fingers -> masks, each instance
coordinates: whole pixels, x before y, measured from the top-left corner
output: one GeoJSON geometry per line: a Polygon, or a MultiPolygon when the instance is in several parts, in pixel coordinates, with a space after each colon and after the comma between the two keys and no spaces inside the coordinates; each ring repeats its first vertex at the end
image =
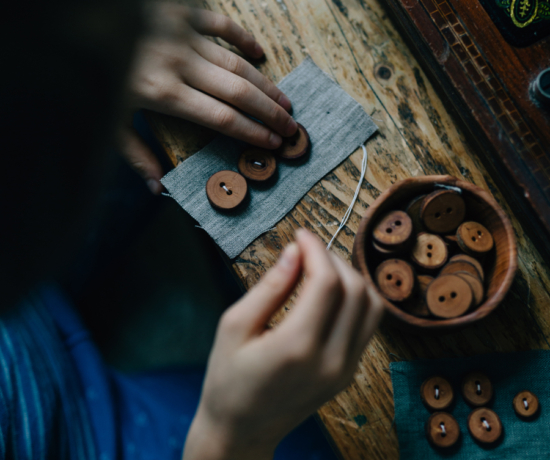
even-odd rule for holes
{"type": "Polygon", "coordinates": [[[247,80],[203,59],[196,61],[196,68],[194,72],[188,73],[182,68],[184,81],[191,86],[211,95],[241,110],[264,123],[274,131],[282,136],[291,136],[297,131],[297,124],[287,111],[271,99],[263,92],[247,80]]]}
{"type": "Polygon", "coordinates": [[[194,43],[195,48],[200,55],[213,64],[243,78],[251,83],[270,98],[277,103],[287,111],[291,110],[291,102],[284,93],[277,88],[277,86],[244,59],[222,47],[217,45],[206,39],[201,39],[194,43]]]}
{"type": "Polygon", "coordinates": [[[292,243],[286,247],[278,261],[252,289],[248,292],[246,296],[235,305],[235,313],[242,317],[242,323],[249,334],[258,334],[264,331],[268,321],[277,310],[282,307],[283,303],[287,300],[297,283],[301,272],[301,255],[299,247],[296,243],[292,243]]]}
{"type": "Polygon", "coordinates": [[[331,259],[342,281],[344,294],[343,295],[343,303],[337,318],[331,332],[327,347],[328,352],[338,356],[342,356],[347,357],[355,355],[356,347],[360,342],[359,338],[360,332],[363,328],[363,322],[368,310],[368,301],[365,283],[361,275],[336,255],[330,252],[331,259]]]}
{"type": "Polygon", "coordinates": [[[221,38],[230,44],[235,46],[245,54],[253,58],[258,58],[262,57],[264,53],[262,48],[256,41],[252,34],[247,32],[228,17],[214,12],[205,10],[189,8],[187,19],[189,23],[198,33],[221,38]]]}
{"type": "Polygon", "coordinates": [[[335,268],[326,249],[319,239],[306,230],[301,229],[296,232],[296,240],[303,255],[303,264],[306,280],[299,299],[292,313],[294,317],[292,322],[301,334],[308,335],[314,343],[324,342],[328,336],[334,319],[335,319],[343,299],[343,285],[338,272],[335,268]]]}
{"type": "Polygon", "coordinates": [[[281,136],[260,123],[254,121],[234,108],[189,86],[180,83],[174,85],[161,97],[155,98],[154,105],[144,107],[170,115],[180,117],[218,131],[224,134],[244,141],[261,148],[272,149],[279,147],[282,141],[281,136]]]}
{"type": "Polygon", "coordinates": [[[146,145],[133,128],[126,128],[120,133],[121,143],[121,151],[122,155],[133,169],[144,179],[151,192],[156,195],[159,195],[163,189],[163,185],[159,182],[163,175],[163,170],[157,158],[147,145],[146,145]]]}
{"type": "Polygon", "coordinates": [[[358,346],[359,354],[361,354],[377,328],[384,314],[384,306],[383,301],[379,294],[373,290],[367,290],[367,313],[364,318],[358,339],[358,346]]]}

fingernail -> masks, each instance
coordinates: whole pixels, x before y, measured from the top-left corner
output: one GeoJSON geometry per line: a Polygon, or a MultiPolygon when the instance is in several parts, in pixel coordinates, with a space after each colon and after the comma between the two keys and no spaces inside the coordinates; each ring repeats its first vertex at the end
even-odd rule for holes
{"type": "Polygon", "coordinates": [[[296,121],[292,118],[291,118],[288,123],[286,128],[286,132],[287,136],[292,136],[296,131],[298,126],[296,121]]]}
{"type": "Polygon", "coordinates": [[[162,185],[158,180],[152,179],[150,179],[146,182],[148,187],[153,194],[158,195],[161,193],[162,189],[162,185]]]}
{"type": "Polygon", "coordinates": [[[292,107],[292,106],[291,102],[287,96],[283,94],[279,97],[278,104],[282,107],[287,111],[290,111],[292,107]]]}
{"type": "Polygon", "coordinates": [[[269,138],[268,142],[270,146],[276,148],[280,146],[282,142],[282,137],[279,135],[275,133],[271,133],[269,138]]]}
{"type": "Polygon", "coordinates": [[[279,264],[282,268],[286,269],[290,269],[294,267],[297,262],[299,255],[299,249],[297,243],[292,243],[286,247],[281,256],[279,260],[279,264]]]}
{"type": "Polygon", "coordinates": [[[264,51],[262,47],[257,43],[256,42],[254,49],[255,56],[260,57],[264,54],[264,51]]]}

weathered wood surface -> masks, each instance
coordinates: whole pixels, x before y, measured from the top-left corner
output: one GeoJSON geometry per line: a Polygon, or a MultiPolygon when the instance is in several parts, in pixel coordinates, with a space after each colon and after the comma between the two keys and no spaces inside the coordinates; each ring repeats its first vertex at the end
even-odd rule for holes
{"type": "MultiPolygon", "coordinates": [[[[369,155],[367,175],[352,216],[334,244],[334,251],[350,262],[353,242],[362,214],[380,193],[397,180],[413,176],[432,174],[449,174],[474,183],[492,192],[511,217],[518,243],[519,269],[511,291],[502,305],[483,322],[451,335],[436,337],[410,335],[383,324],[367,348],[351,386],[320,409],[319,415],[344,459],[398,459],[398,441],[392,422],[394,414],[389,363],[397,359],[434,358],[550,347],[549,270],[479,160],[468,141],[458,129],[424,74],[387,17],[378,0],[207,0],[206,7],[228,15],[254,34],[266,51],[267,60],[257,67],[276,82],[298,65],[307,53],[371,114],[381,130],[367,144],[369,155]]],[[[282,248],[291,240],[296,227],[307,227],[328,243],[353,196],[359,175],[362,152],[358,151],[320,181],[273,230],[258,238],[231,265],[246,288],[250,288],[275,261],[282,248]]],[[[173,118],[150,114],[149,119],[174,164],[178,164],[212,138],[212,133],[173,118]]]]}

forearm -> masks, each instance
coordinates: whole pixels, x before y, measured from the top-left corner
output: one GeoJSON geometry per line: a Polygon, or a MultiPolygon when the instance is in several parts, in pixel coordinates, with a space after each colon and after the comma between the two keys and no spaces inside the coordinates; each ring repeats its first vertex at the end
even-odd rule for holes
{"type": "Polygon", "coordinates": [[[241,444],[230,435],[219,428],[214,426],[210,423],[201,415],[199,411],[195,417],[188,434],[184,449],[183,460],[272,460],[273,456],[273,447],[261,444],[257,445],[245,444],[241,444]]]}

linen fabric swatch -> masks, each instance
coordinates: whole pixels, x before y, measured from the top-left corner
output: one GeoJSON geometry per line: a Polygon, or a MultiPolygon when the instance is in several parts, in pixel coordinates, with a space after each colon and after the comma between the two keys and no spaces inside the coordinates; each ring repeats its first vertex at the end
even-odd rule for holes
{"type": "Polygon", "coordinates": [[[305,194],[323,177],[336,167],[371,136],[378,128],[359,104],[313,62],[312,58],[308,58],[277,85],[290,99],[293,105],[293,117],[306,128],[310,136],[311,150],[304,158],[297,160],[278,160],[277,173],[266,183],[255,184],[248,180],[248,197],[237,209],[227,212],[215,210],[209,203],[205,189],[206,182],[215,173],[222,170],[238,171],[237,166],[239,155],[247,147],[245,143],[220,135],[204,148],[185,161],[165,176],[161,181],[170,194],[209,234],[230,258],[236,257],[257,237],[271,228],[286,215],[305,194]]]}
{"type": "Polygon", "coordinates": [[[550,458],[550,387],[548,380],[550,373],[550,351],[538,350],[534,351],[507,353],[497,353],[464,358],[395,362],[390,365],[395,407],[395,421],[399,443],[401,460],[450,458],[463,460],[518,459],[522,458],[535,460],[550,458]],[[460,438],[454,446],[446,449],[438,449],[428,442],[425,432],[425,424],[431,414],[421,401],[420,388],[424,380],[434,375],[441,375],[452,384],[454,395],[454,401],[450,408],[445,410],[457,420],[461,430],[460,438]],[[479,371],[487,375],[491,381],[494,393],[492,401],[488,405],[501,419],[503,430],[501,437],[496,443],[484,445],[475,442],[468,430],[467,419],[473,408],[467,405],[461,393],[461,382],[464,375],[474,371],[479,371]],[[522,390],[529,390],[539,398],[540,408],[537,416],[526,422],[517,416],[512,405],[513,397],[522,390]]]}

